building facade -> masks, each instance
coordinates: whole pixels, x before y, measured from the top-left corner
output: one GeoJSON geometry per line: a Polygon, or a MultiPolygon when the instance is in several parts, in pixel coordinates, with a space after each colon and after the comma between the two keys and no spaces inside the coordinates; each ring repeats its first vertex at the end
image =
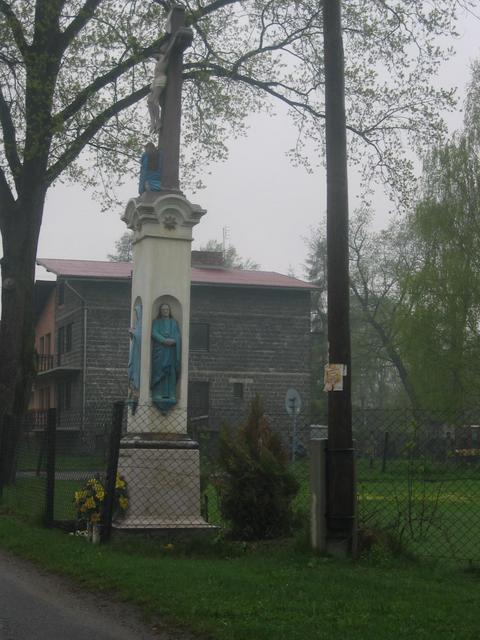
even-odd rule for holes
{"type": "MultiPolygon", "coordinates": [[[[193,252],[192,261],[189,375],[189,414],[192,420],[214,429],[231,416],[243,416],[255,394],[261,394],[267,411],[273,414],[285,412],[285,396],[287,389],[294,387],[301,395],[304,408],[310,403],[310,295],[313,288],[310,283],[271,272],[233,270],[222,267],[220,254],[193,252]]],[[[113,402],[127,398],[127,366],[129,355],[130,299],[132,265],[128,263],[41,259],[37,263],[56,275],[56,281],[37,281],[36,347],[38,355],[38,370],[31,408],[37,411],[56,406],[61,429],[77,431],[89,429],[100,413],[106,415],[113,402]]]]}

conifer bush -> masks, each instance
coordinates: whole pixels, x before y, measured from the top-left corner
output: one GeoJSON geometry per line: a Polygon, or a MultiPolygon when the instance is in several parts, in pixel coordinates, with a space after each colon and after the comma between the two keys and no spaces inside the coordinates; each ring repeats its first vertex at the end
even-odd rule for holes
{"type": "Polygon", "coordinates": [[[230,523],[232,537],[244,540],[255,540],[279,537],[290,533],[293,517],[292,502],[299,488],[297,481],[288,468],[288,455],[278,435],[271,430],[263,409],[261,399],[257,396],[252,402],[247,422],[234,434],[227,429],[223,430],[220,439],[219,459],[223,472],[223,476],[219,486],[220,508],[222,517],[230,523]]]}

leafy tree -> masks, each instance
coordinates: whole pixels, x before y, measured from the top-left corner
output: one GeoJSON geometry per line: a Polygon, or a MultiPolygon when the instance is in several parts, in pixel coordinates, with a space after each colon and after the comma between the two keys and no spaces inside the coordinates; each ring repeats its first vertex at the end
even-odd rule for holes
{"type": "MultiPolygon", "coordinates": [[[[370,217],[367,211],[357,211],[351,222],[349,235],[351,299],[350,303],[353,377],[352,400],[355,406],[377,408],[404,401],[402,387],[413,405],[418,404],[414,392],[410,398],[409,378],[396,341],[398,314],[398,306],[402,300],[400,279],[404,272],[399,270],[397,263],[400,245],[397,235],[398,225],[394,225],[388,230],[375,235],[369,228],[370,217]]],[[[314,407],[322,409],[325,403],[322,378],[323,366],[327,361],[326,298],[326,250],[325,225],[321,224],[314,233],[309,243],[309,253],[306,266],[307,277],[318,285],[319,289],[314,295],[313,322],[314,343],[312,362],[312,378],[314,385],[312,395],[314,407]]],[[[407,257],[406,246],[403,259],[407,257]]]]}
{"type": "Polygon", "coordinates": [[[224,264],[227,268],[247,270],[256,270],[260,269],[260,265],[251,259],[249,258],[242,258],[238,253],[236,249],[233,245],[229,245],[224,249],[223,244],[217,240],[211,239],[206,242],[206,244],[201,246],[200,250],[205,251],[211,251],[222,252],[224,257],[224,264]]]}
{"type": "MultiPolygon", "coordinates": [[[[123,0],[0,0],[0,125],[2,130],[0,173],[0,229],[3,244],[2,275],[2,310],[0,340],[0,417],[7,410],[23,411],[29,396],[28,380],[33,374],[33,286],[36,251],[47,191],[56,181],[69,179],[102,189],[112,199],[114,185],[133,169],[146,136],[145,108],[142,102],[149,91],[153,64],[147,62],[163,43],[165,13],[171,5],[167,0],[139,3],[123,0]]],[[[226,138],[245,132],[247,114],[271,106],[271,98],[285,102],[298,122],[300,135],[296,155],[302,160],[302,140],[314,140],[322,145],[323,93],[321,5],[310,0],[273,0],[264,4],[253,0],[215,0],[205,3],[186,1],[187,22],[195,32],[194,45],[186,55],[183,128],[184,172],[187,177],[206,161],[226,158],[226,138]]],[[[450,92],[432,88],[427,81],[445,54],[435,43],[438,35],[452,33],[457,6],[469,0],[439,0],[434,4],[417,0],[384,0],[372,3],[351,0],[344,5],[348,93],[347,118],[354,152],[357,141],[366,144],[362,154],[374,160],[369,166],[376,166],[394,185],[406,180],[398,153],[402,131],[423,142],[443,129],[436,111],[452,101],[450,92]],[[381,65],[388,71],[388,83],[377,73],[381,65]]]]}
{"type": "Polygon", "coordinates": [[[409,221],[422,260],[416,271],[408,275],[405,285],[408,302],[408,313],[404,313],[401,322],[402,354],[409,363],[413,384],[429,406],[441,410],[463,408],[475,398],[480,380],[480,328],[480,216],[480,161],[472,139],[466,133],[456,136],[448,143],[433,150],[424,165],[423,197],[409,221]]]}
{"type": "MultiPolygon", "coordinates": [[[[386,229],[376,233],[371,232],[369,228],[370,215],[368,211],[360,211],[353,222],[350,239],[351,287],[357,309],[361,312],[358,322],[358,328],[369,333],[372,340],[365,345],[370,352],[370,358],[375,355],[374,369],[368,357],[363,363],[363,377],[372,376],[372,381],[377,378],[378,399],[384,397],[387,386],[387,378],[398,381],[392,385],[397,388],[399,380],[413,410],[420,410],[420,402],[416,389],[412,383],[408,366],[404,360],[399,345],[400,318],[402,314],[408,313],[405,286],[405,275],[415,272],[418,262],[418,256],[411,242],[411,235],[407,225],[399,219],[391,223],[386,229]]],[[[365,349],[359,348],[366,356],[365,349]]]]}
{"type": "Polygon", "coordinates": [[[115,243],[115,253],[111,254],[107,256],[110,261],[123,262],[128,262],[132,261],[133,257],[132,250],[132,234],[130,231],[126,231],[115,243]]]}

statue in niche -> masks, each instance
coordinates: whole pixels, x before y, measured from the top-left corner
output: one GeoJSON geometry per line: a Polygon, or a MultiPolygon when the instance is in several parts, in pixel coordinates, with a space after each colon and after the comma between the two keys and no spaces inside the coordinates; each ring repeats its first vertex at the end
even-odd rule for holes
{"type": "Polygon", "coordinates": [[[134,412],[138,403],[140,387],[140,374],[141,352],[142,320],[142,306],[139,302],[134,305],[134,326],[128,330],[131,339],[129,360],[128,365],[128,395],[127,404],[131,405],[134,412]]]}
{"type": "Polygon", "coordinates": [[[161,191],[162,187],[161,181],[162,177],[163,153],[151,142],[149,142],[145,145],[144,152],[141,157],[140,162],[139,195],[140,195],[146,191],[161,191]]]}
{"type": "Polygon", "coordinates": [[[181,360],[181,338],[178,324],[171,314],[170,305],[165,303],[160,306],[158,317],[153,321],[152,330],[152,364],[151,379],[152,401],[164,414],[177,403],[176,388],[180,374],[181,360]]]}

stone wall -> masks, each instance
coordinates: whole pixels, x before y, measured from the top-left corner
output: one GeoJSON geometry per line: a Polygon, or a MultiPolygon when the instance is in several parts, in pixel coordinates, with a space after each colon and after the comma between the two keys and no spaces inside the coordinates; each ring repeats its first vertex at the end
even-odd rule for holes
{"type": "Polygon", "coordinates": [[[310,293],[306,291],[280,289],[204,287],[192,287],[191,321],[209,324],[209,351],[190,351],[190,381],[209,381],[209,405],[210,413],[228,412],[237,413],[242,411],[256,394],[262,394],[267,411],[281,415],[284,411],[284,400],[287,389],[292,386],[300,392],[305,408],[310,402],[310,293]],[[239,397],[239,385],[243,385],[243,397],[239,397]]]}
{"type": "MultiPolygon", "coordinates": [[[[208,412],[213,416],[224,414],[241,415],[248,407],[249,402],[257,393],[263,396],[267,410],[276,415],[285,413],[284,400],[287,389],[292,386],[300,392],[304,407],[308,407],[310,398],[310,292],[299,290],[193,285],[191,299],[191,323],[207,323],[209,331],[208,349],[190,352],[189,381],[194,382],[208,382],[208,412]]],[[[86,309],[87,331],[86,373],[85,386],[87,405],[106,404],[126,397],[129,348],[128,328],[130,324],[130,281],[75,281],[71,282],[78,295],[65,286],[64,304],[57,307],[56,328],[72,323],[72,351],[62,355],[62,365],[79,368],[78,375],[72,377],[72,397],[77,407],[81,408],[84,322],[86,309]]]]}

